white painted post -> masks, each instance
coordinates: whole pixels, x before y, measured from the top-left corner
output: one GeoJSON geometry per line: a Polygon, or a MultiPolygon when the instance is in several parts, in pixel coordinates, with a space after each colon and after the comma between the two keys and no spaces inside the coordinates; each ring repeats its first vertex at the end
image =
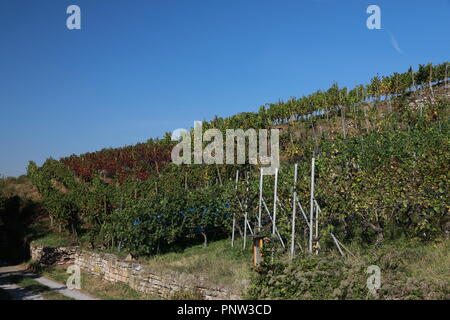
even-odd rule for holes
{"type": "Polygon", "coordinates": [[[344,254],[338,242],[333,233],[330,233],[330,234],[332,237],[341,255],[344,256],[344,254]]]}
{"type": "Polygon", "coordinates": [[[295,164],[294,175],[293,199],[293,204],[292,221],[291,240],[291,260],[294,256],[295,252],[295,227],[296,211],[297,203],[296,205],[297,197],[297,178],[298,164],[295,164]]]}
{"type": "Polygon", "coordinates": [[[308,228],[310,228],[309,222],[305,212],[299,200],[297,198],[297,204],[299,207],[305,221],[308,228]]]}
{"type": "MultiPolygon", "coordinates": [[[[319,208],[320,207],[316,206],[316,239],[319,235],[319,208]]],[[[314,201],[315,203],[315,200],[314,201]]]]}
{"type": "Polygon", "coordinates": [[[260,168],[260,175],[259,194],[259,203],[258,222],[258,233],[262,232],[261,231],[262,225],[261,226],[262,204],[262,199],[263,193],[262,195],[263,187],[263,168],[260,168]]]}
{"type": "MultiPolygon", "coordinates": [[[[236,221],[235,216],[235,212],[233,212],[232,230],[232,235],[231,246],[234,247],[235,233],[235,227],[236,221]]],[[[239,170],[237,170],[236,175],[235,186],[235,190],[237,190],[238,181],[239,177],[239,170]]]]}
{"type": "MultiPolygon", "coordinates": [[[[263,204],[269,218],[272,223],[273,221],[273,220],[269,210],[265,201],[263,197],[263,204]]],[[[277,229],[276,228],[276,233],[283,247],[284,249],[285,247],[284,243],[282,239],[282,238],[277,229]]]]}
{"type": "Polygon", "coordinates": [[[277,200],[277,191],[278,173],[278,168],[275,168],[275,176],[274,189],[274,193],[273,216],[273,224],[272,233],[275,234],[276,232],[276,218],[277,200]]]}
{"type": "MultiPolygon", "coordinates": [[[[245,203],[244,222],[244,235],[243,248],[246,249],[247,232],[248,216],[248,199],[246,199],[245,203]]],[[[247,196],[249,188],[248,185],[249,181],[248,180],[249,172],[247,172],[245,173],[246,185],[247,183],[246,190],[247,196]]]]}
{"type": "Polygon", "coordinates": [[[310,205],[310,221],[309,226],[310,224],[309,241],[309,252],[312,253],[313,232],[314,232],[313,228],[314,224],[313,225],[314,205],[314,186],[315,162],[315,158],[313,154],[311,172],[311,176],[310,205]]]}

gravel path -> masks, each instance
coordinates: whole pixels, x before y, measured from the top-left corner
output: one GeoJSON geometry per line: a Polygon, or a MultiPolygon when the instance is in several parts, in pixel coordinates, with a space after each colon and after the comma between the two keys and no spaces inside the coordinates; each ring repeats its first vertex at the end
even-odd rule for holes
{"type": "Polygon", "coordinates": [[[44,300],[44,299],[41,295],[25,289],[15,284],[9,283],[3,283],[5,284],[0,283],[0,289],[2,289],[7,292],[7,294],[11,296],[13,299],[18,300],[44,300]]]}
{"type": "Polygon", "coordinates": [[[28,277],[36,281],[65,296],[78,300],[99,300],[78,290],[70,290],[64,285],[46,278],[37,275],[26,271],[26,266],[22,265],[17,265],[15,266],[6,266],[0,267],[0,288],[4,290],[16,300],[45,300],[41,295],[25,289],[13,283],[8,280],[9,276],[14,275],[21,275],[25,277],[28,277]]]}
{"type": "Polygon", "coordinates": [[[98,300],[98,299],[86,294],[81,292],[81,291],[75,289],[71,290],[66,287],[66,286],[59,283],[43,277],[38,277],[34,275],[25,274],[24,276],[28,276],[30,277],[34,280],[65,296],[72,298],[76,300],[98,300]]]}

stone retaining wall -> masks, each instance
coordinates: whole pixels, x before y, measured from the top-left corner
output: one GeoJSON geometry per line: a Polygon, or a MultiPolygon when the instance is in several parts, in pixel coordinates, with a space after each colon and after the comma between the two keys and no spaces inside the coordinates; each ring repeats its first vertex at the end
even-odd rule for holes
{"type": "Polygon", "coordinates": [[[47,247],[40,245],[32,244],[30,248],[31,259],[36,262],[43,266],[57,265],[72,264],[75,262],[75,254],[79,248],[75,247],[56,247],[58,248],[47,247]]]}
{"type": "Polygon", "coordinates": [[[201,295],[203,299],[210,300],[217,300],[240,299],[239,294],[233,293],[225,288],[215,287],[207,283],[203,278],[190,275],[172,272],[164,274],[159,274],[150,270],[144,265],[134,261],[125,261],[112,254],[98,253],[82,250],[76,247],[72,248],[47,248],[42,246],[31,244],[31,256],[34,261],[38,261],[41,265],[70,264],[74,263],[83,271],[111,282],[121,282],[127,284],[132,288],[140,292],[156,294],[163,298],[167,298],[175,294],[186,292],[196,293],[201,295]]]}

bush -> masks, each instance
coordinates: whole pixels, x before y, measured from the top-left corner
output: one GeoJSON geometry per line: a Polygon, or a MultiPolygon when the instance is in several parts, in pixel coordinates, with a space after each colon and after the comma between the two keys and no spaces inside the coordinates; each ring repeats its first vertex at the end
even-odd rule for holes
{"type": "MultiPolygon", "coordinates": [[[[275,258],[273,262],[268,259],[262,263],[256,275],[253,276],[251,285],[246,296],[251,299],[297,299],[301,300],[318,299],[381,299],[385,300],[412,299],[450,299],[449,283],[436,281],[419,276],[412,271],[417,267],[415,260],[424,258],[423,252],[416,247],[417,243],[402,247],[397,243],[376,249],[372,248],[365,254],[361,254],[354,258],[344,258],[329,254],[325,256],[318,255],[300,254],[291,262],[285,257],[275,258]],[[367,280],[371,274],[366,273],[367,267],[375,264],[381,271],[381,286],[375,295],[370,294],[366,286],[367,280]]],[[[427,250],[432,250],[431,246],[426,246],[427,250]]],[[[442,260],[447,259],[449,255],[442,257],[442,260]]]]}

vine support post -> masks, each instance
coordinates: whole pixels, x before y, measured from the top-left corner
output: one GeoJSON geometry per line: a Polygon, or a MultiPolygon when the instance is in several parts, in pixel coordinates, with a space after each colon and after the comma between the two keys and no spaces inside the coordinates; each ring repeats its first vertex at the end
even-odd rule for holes
{"type": "Polygon", "coordinates": [[[294,256],[295,252],[295,227],[296,211],[297,203],[296,205],[297,197],[297,180],[298,164],[295,164],[294,175],[293,197],[293,207],[292,216],[291,237],[291,260],[294,256]]]}
{"type": "MultiPolygon", "coordinates": [[[[244,234],[243,249],[246,249],[247,235],[248,214],[248,198],[246,198],[245,203],[244,222],[244,234]]],[[[245,172],[246,188],[246,194],[248,197],[249,185],[249,172],[245,172]]]]}
{"type": "MultiPolygon", "coordinates": [[[[235,225],[236,223],[235,212],[233,212],[232,227],[232,233],[231,246],[234,247],[235,233],[235,225]]],[[[236,191],[237,189],[238,182],[239,176],[239,170],[236,171],[235,189],[236,191]]]]}
{"type": "Polygon", "coordinates": [[[312,253],[313,232],[313,228],[314,208],[314,185],[315,165],[315,156],[314,153],[312,158],[311,173],[311,180],[310,201],[310,220],[309,227],[310,225],[309,232],[309,252],[312,253]]]}
{"type": "Polygon", "coordinates": [[[259,194],[259,203],[258,222],[258,232],[261,232],[262,224],[261,220],[262,212],[262,205],[263,187],[263,170],[264,169],[260,168],[260,175],[259,194]]]}
{"type": "Polygon", "coordinates": [[[275,236],[276,232],[276,220],[277,202],[277,192],[278,174],[278,168],[275,168],[275,175],[274,190],[274,194],[273,213],[273,225],[272,232],[275,236]]]}

